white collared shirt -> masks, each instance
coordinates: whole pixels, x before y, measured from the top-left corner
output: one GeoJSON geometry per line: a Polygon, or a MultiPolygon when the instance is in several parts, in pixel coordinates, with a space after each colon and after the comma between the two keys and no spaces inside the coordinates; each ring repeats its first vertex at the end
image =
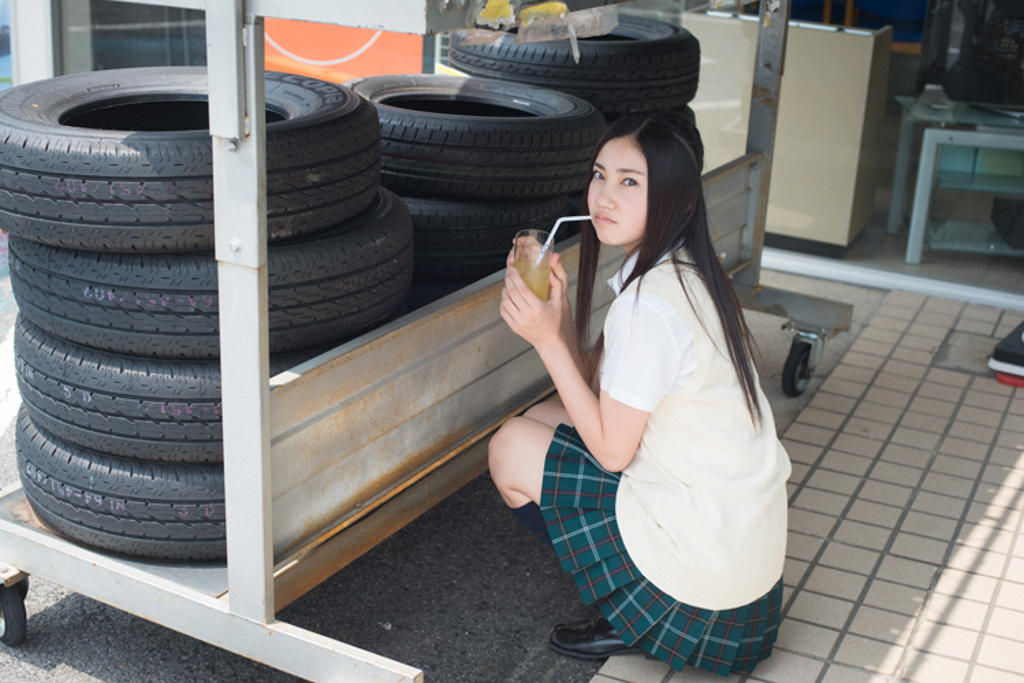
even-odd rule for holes
{"type": "MultiPolygon", "coordinates": [[[[634,252],[607,282],[617,295],[607,314],[607,331],[600,375],[600,387],[616,400],[646,412],[652,412],[663,397],[676,393],[684,387],[697,368],[693,344],[693,332],[668,302],[657,296],[645,294],[642,285],[636,297],[619,297],[625,280],[634,268],[638,256],[634,252]]],[[[666,253],[657,263],[663,263],[671,255],[666,253]]]]}

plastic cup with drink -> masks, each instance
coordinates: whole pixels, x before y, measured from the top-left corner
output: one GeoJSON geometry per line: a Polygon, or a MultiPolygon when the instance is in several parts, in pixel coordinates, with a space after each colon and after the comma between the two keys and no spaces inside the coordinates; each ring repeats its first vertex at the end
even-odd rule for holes
{"type": "Polygon", "coordinates": [[[558,229],[562,222],[573,221],[590,220],[590,215],[584,216],[566,216],[557,219],[550,233],[546,231],[533,229],[521,230],[516,234],[514,242],[514,266],[524,281],[540,300],[547,300],[549,292],[550,260],[553,251],[551,247],[558,229]]]}
{"type": "Polygon", "coordinates": [[[514,266],[526,284],[540,300],[548,299],[549,289],[550,259],[551,249],[542,255],[542,249],[549,233],[543,230],[529,229],[517,232],[514,243],[514,266]]]}

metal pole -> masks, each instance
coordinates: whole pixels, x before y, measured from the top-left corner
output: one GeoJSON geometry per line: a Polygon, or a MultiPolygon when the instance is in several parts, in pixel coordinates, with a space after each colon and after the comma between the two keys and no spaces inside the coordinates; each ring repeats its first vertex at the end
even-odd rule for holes
{"type": "Polygon", "coordinates": [[[767,0],[760,3],[759,27],[754,69],[746,152],[763,154],[763,158],[754,174],[749,219],[754,228],[751,235],[751,243],[744,245],[744,250],[749,250],[750,265],[734,276],[735,281],[752,286],[758,285],[769,195],[772,160],[781,81],[790,12],[790,0],[767,0]]]}
{"type": "Polygon", "coordinates": [[[265,137],[263,19],[245,15],[244,0],[210,2],[206,12],[210,115],[210,128],[213,141],[215,213],[215,243],[218,272],[229,605],[232,612],[265,624],[274,616],[270,470],[268,330],[267,305],[265,137]]]}

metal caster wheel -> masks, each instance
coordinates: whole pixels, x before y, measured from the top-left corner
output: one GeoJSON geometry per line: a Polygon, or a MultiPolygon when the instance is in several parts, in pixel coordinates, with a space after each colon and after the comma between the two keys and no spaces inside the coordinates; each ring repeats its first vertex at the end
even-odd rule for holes
{"type": "Polygon", "coordinates": [[[19,584],[11,586],[0,586],[0,641],[9,646],[17,646],[26,638],[27,622],[24,600],[27,589],[27,581],[22,580],[26,587],[21,588],[19,584]]]}
{"type": "Polygon", "coordinates": [[[782,372],[782,391],[787,396],[794,397],[803,394],[810,382],[811,372],[809,366],[812,347],[811,343],[794,338],[782,372]]]}

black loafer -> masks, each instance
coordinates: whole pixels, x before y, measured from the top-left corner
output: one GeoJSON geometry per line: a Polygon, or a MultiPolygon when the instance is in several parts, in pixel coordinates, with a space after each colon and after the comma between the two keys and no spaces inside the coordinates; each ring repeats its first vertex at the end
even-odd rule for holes
{"type": "Polygon", "coordinates": [[[569,624],[558,624],[552,630],[549,642],[551,649],[561,654],[583,659],[602,659],[613,655],[639,654],[643,652],[640,648],[627,646],[612,625],[602,616],[591,620],[569,624]]]}

